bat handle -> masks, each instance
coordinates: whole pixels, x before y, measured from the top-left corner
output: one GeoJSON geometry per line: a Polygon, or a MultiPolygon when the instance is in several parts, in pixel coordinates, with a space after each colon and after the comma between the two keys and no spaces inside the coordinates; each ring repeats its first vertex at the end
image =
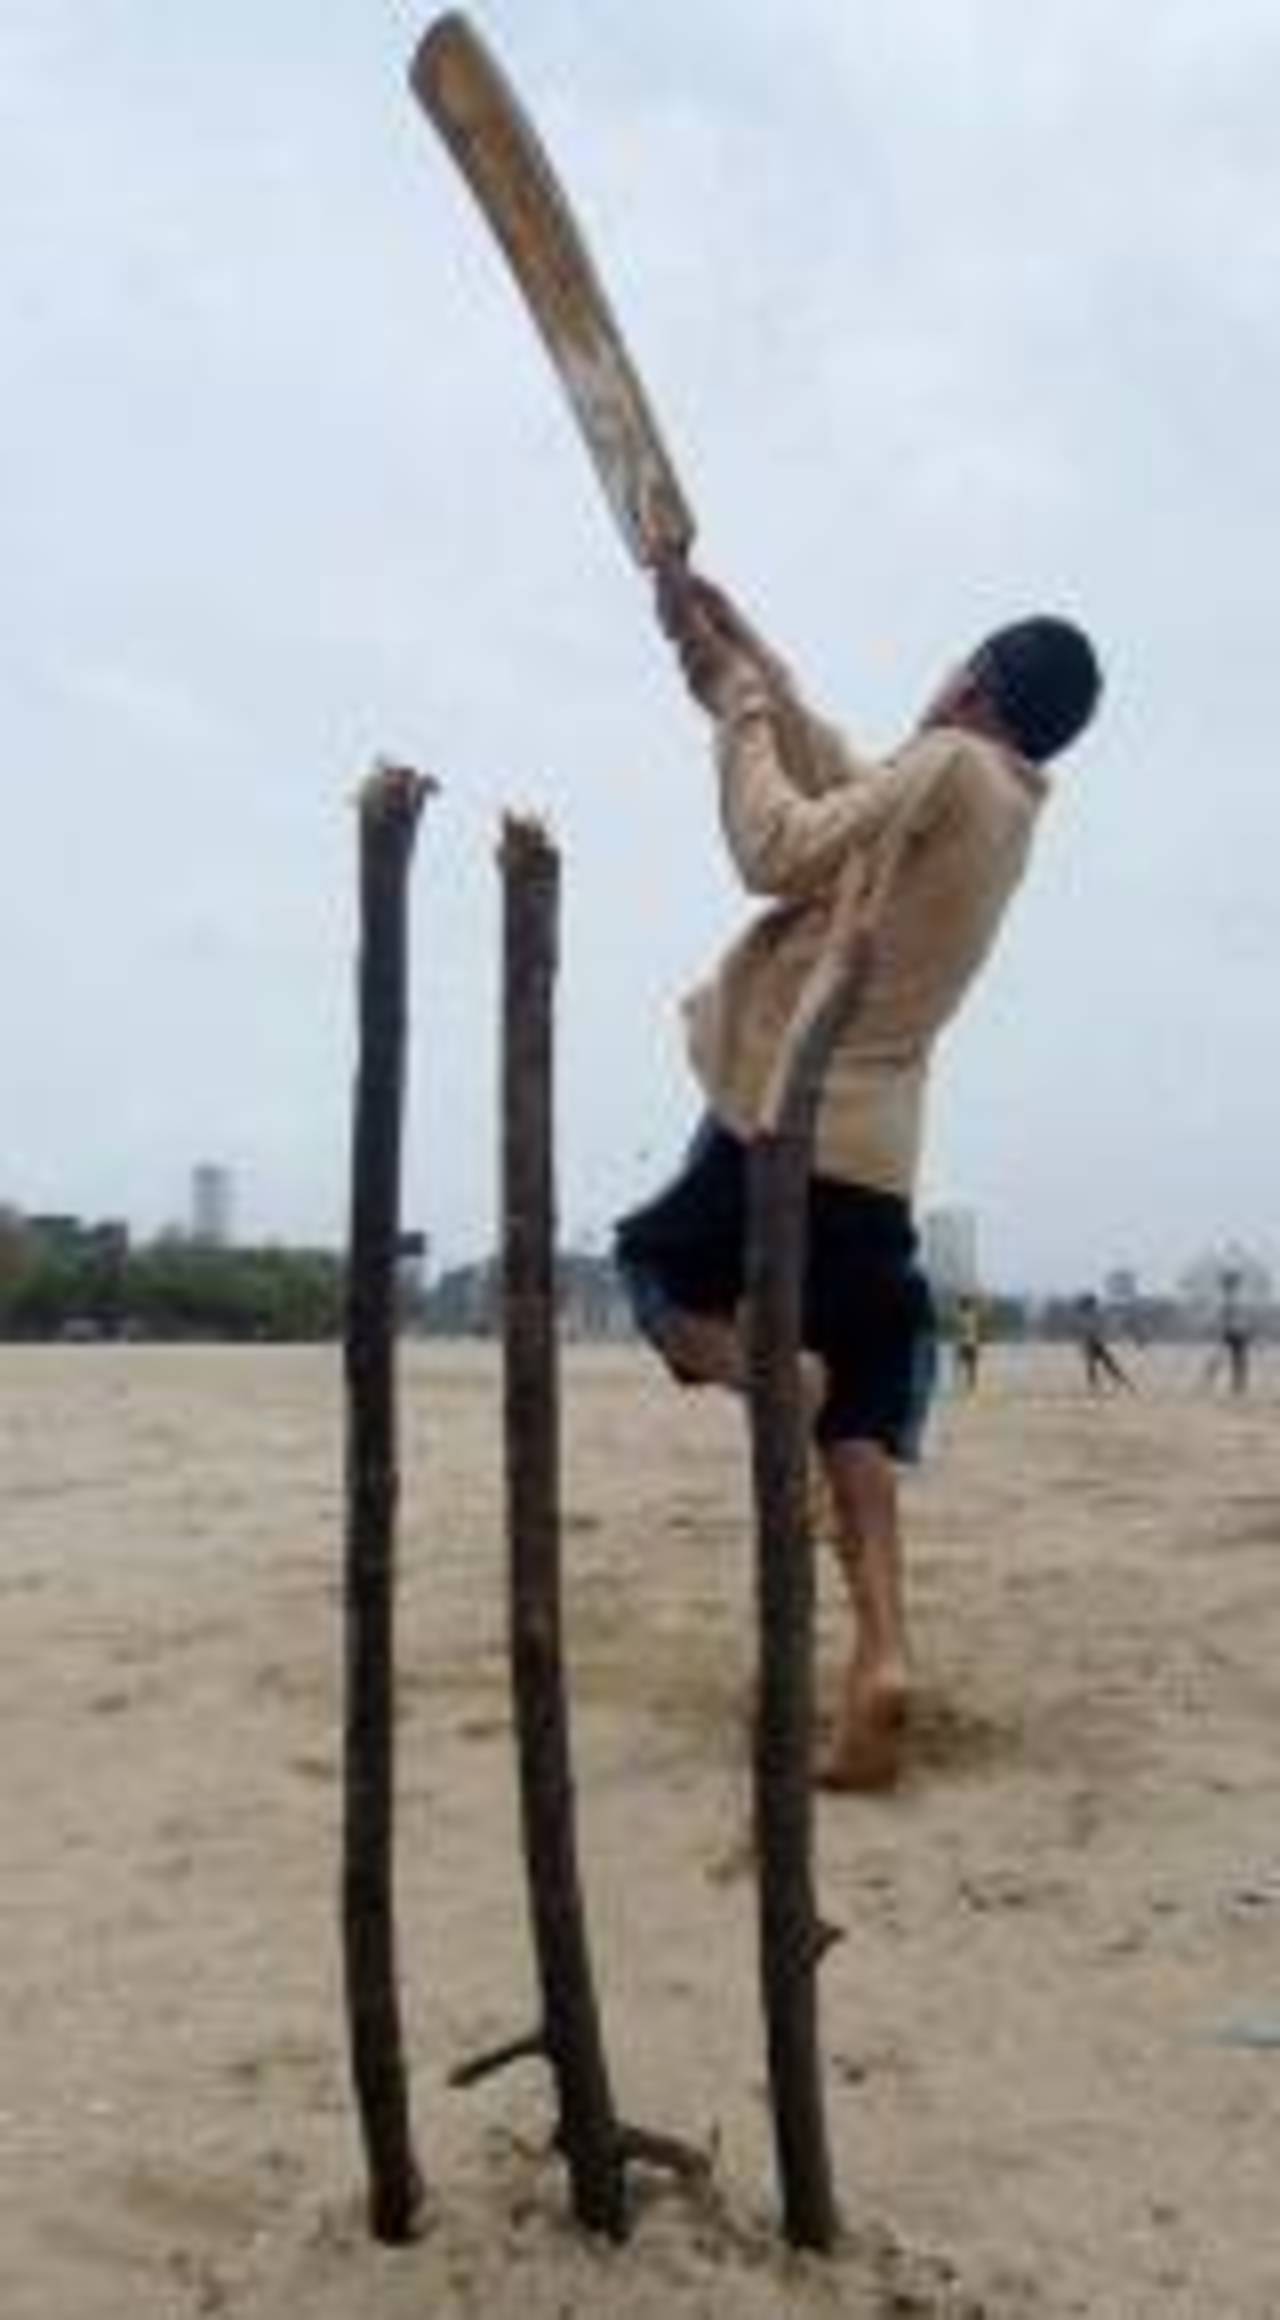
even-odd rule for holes
{"type": "Polygon", "coordinates": [[[668,488],[661,476],[648,475],[637,480],[631,504],[633,539],[640,546],[642,560],[659,580],[664,570],[680,571],[686,567],[694,536],[694,525],[688,510],[674,488],[668,488]]]}
{"type": "Polygon", "coordinates": [[[676,637],[680,623],[680,608],[689,586],[688,542],[661,541],[654,544],[649,567],[653,577],[655,605],[660,625],[669,637],[676,637]]]}
{"type": "Polygon", "coordinates": [[[655,534],[651,554],[651,564],[656,573],[664,570],[680,572],[687,571],[692,544],[692,535],[685,533],[663,535],[659,532],[655,534]]]}

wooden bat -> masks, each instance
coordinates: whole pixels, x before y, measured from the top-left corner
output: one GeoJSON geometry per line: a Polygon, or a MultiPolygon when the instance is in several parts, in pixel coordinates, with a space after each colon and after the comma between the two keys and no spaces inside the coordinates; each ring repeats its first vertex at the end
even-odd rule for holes
{"type": "Polygon", "coordinates": [[[631,554],[645,567],[686,556],[694,536],[694,522],[618,325],[558,177],[532,123],[496,60],[464,15],[451,11],[432,22],[418,48],[409,73],[412,89],[457,162],[503,250],[560,378],[631,554]]]}

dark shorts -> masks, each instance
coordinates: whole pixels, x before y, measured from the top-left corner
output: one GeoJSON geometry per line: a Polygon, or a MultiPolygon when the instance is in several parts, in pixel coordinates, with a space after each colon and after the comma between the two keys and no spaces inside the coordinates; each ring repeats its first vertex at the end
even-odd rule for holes
{"type": "MultiPolygon", "coordinates": [[[[907,1202],[885,1193],[814,1176],[810,1189],[803,1325],[804,1344],[824,1361],[828,1388],[814,1428],[819,1441],[873,1440],[901,1461],[916,1459],[937,1365],[937,1325],[929,1284],[916,1258],[916,1237],[907,1202]]],[[[670,1307],[705,1316],[732,1318],[743,1294],[747,1187],[745,1145],[715,1122],[701,1128],[676,1179],[655,1200],[620,1220],[615,1252],[641,1330],[653,1337],[670,1307]]]]}

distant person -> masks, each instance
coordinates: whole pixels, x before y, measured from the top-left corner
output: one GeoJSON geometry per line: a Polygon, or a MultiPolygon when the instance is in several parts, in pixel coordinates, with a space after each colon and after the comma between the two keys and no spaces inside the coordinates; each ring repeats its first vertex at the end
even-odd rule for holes
{"type": "Polygon", "coordinates": [[[1137,1390],[1134,1381],[1122,1367],[1107,1341],[1103,1311],[1097,1295],[1087,1293],[1077,1298],[1075,1308],[1076,1333],[1085,1368],[1086,1383],[1090,1392],[1098,1392],[1109,1386],[1133,1392],[1137,1390]]]}
{"type": "Polygon", "coordinates": [[[969,1395],[976,1391],[983,1350],[983,1309],[978,1296],[970,1294],[957,1299],[954,1315],[954,1352],[958,1384],[969,1395]]]}
{"type": "Polygon", "coordinates": [[[862,756],[805,708],[789,674],[721,592],[674,564],[658,576],[658,610],[691,691],[712,720],[722,831],[745,889],[764,903],[686,1007],[687,1038],[705,1116],[672,1183],[619,1223],[616,1251],[639,1324],[679,1383],[741,1385],[747,1153],[771,1072],[800,993],[827,937],[840,884],[860,867],[871,874],[886,843],[904,843],[862,998],[838,1039],[819,1108],[811,1189],[802,1335],[822,1376],[814,1432],[831,1490],[855,1627],[833,1741],[819,1771],[828,1786],[882,1786],[897,1773],[910,1684],[895,1464],[915,1458],[935,1364],[937,1329],[929,1287],[918,1259],[913,1205],[928,1073],[935,1041],[986,957],[1023,870],[1049,783],[1042,768],[1089,723],[1101,686],[1090,640],[1072,624],[1044,615],[996,632],[949,675],[894,754],[881,764],[862,756]]]}
{"type": "Polygon", "coordinates": [[[1217,1341],[1209,1363],[1208,1382],[1212,1380],[1225,1362],[1229,1390],[1233,1396],[1245,1396],[1249,1387],[1253,1332],[1245,1305],[1243,1275],[1237,1268],[1225,1268],[1221,1274],[1217,1341]]]}

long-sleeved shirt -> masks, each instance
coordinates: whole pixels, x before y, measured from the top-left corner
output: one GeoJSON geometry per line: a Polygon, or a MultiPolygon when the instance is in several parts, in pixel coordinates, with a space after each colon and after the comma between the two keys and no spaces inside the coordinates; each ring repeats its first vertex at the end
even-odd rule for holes
{"type": "Polygon", "coordinates": [[[911,1198],[920,1156],[926,1079],[932,1045],[986,955],[1021,874],[1047,784],[1041,772],[1011,750],[958,725],[925,728],[882,766],[860,759],[832,728],[811,717],[794,698],[756,680],[740,686],[718,722],[716,741],[722,824],[730,852],[748,892],[773,898],[724,956],[711,979],[684,1002],[690,1057],[712,1112],[739,1136],[751,1135],[771,1066],[826,931],[838,883],[855,850],[871,860],[880,837],[905,814],[912,831],[880,924],[869,982],[831,1060],[818,1115],[814,1167],[822,1175],[911,1198]]]}

